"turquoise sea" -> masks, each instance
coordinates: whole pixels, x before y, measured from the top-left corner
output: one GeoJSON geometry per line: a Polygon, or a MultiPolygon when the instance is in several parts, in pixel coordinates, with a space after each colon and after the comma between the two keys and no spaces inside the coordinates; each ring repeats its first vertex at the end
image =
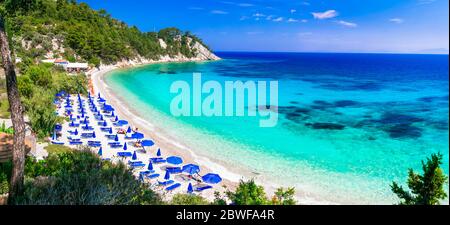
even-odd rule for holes
{"type": "MultiPolygon", "coordinates": [[[[253,171],[256,179],[278,186],[295,186],[301,203],[386,204],[396,203],[397,199],[392,195],[389,185],[394,180],[405,184],[408,168],[421,170],[421,160],[439,151],[444,154],[444,170],[448,175],[449,159],[449,72],[448,55],[352,54],[312,53],[263,53],[219,52],[220,61],[196,63],[165,63],[114,71],[105,77],[106,83],[145,119],[160,127],[201,154],[235,167],[253,171]],[[259,128],[259,117],[173,117],[170,112],[170,102],[177,95],[169,92],[173,81],[182,80],[192,83],[192,72],[201,72],[203,81],[214,80],[222,84],[226,81],[277,80],[279,84],[278,123],[274,128],[259,128]]],[[[246,105],[250,109],[256,107],[246,105]]]]}

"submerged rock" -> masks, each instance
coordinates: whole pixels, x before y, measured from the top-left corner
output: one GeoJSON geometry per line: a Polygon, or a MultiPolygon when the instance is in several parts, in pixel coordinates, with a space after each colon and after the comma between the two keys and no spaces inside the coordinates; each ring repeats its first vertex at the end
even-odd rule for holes
{"type": "Polygon", "coordinates": [[[312,129],[320,129],[337,130],[343,130],[345,127],[345,125],[333,123],[308,123],[304,125],[314,128],[312,129]]]}
{"type": "Polygon", "coordinates": [[[414,126],[401,124],[399,125],[395,125],[388,128],[384,131],[388,132],[390,137],[393,138],[417,138],[422,136],[422,129],[414,126]]]}

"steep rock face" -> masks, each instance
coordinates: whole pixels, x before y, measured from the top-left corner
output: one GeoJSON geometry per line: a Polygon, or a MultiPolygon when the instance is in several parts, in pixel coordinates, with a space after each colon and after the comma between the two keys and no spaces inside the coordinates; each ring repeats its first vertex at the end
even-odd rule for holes
{"type": "Polygon", "coordinates": [[[193,47],[197,52],[197,57],[195,58],[199,58],[201,60],[219,60],[220,58],[210,51],[204,46],[197,42],[196,42],[193,47]]]}
{"type": "MultiPolygon", "coordinates": [[[[188,40],[188,45],[191,51],[193,51],[196,53],[194,57],[187,57],[184,55],[180,53],[175,56],[171,56],[165,55],[160,56],[160,60],[163,61],[205,61],[220,60],[220,58],[210,51],[210,50],[200,43],[191,39],[188,40]],[[194,41],[195,42],[192,46],[191,43],[194,41]]],[[[159,40],[160,45],[163,49],[167,49],[167,45],[164,40],[160,39],[159,40]]]]}

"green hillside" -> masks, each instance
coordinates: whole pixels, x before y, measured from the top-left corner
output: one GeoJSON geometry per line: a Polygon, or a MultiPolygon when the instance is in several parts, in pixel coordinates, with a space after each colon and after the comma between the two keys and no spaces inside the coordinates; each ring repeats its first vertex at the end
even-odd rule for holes
{"type": "Polygon", "coordinates": [[[2,11],[8,15],[8,29],[13,35],[12,39],[15,49],[16,55],[26,60],[35,60],[44,57],[48,52],[52,52],[52,57],[63,57],[70,61],[81,60],[97,66],[102,62],[109,64],[125,59],[131,59],[140,56],[150,59],[156,59],[163,55],[175,56],[179,53],[189,58],[194,57],[196,49],[191,48],[196,41],[203,45],[200,39],[188,32],[183,32],[176,28],[168,28],[155,32],[141,32],[138,28],[129,26],[121,21],[114,19],[104,10],[93,10],[87,4],[74,1],[62,0],[1,0],[2,11]],[[160,38],[167,44],[167,48],[163,49],[159,42],[160,38]],[[54,44],[64,46],[61,51],[53,49],[54,44]]]}

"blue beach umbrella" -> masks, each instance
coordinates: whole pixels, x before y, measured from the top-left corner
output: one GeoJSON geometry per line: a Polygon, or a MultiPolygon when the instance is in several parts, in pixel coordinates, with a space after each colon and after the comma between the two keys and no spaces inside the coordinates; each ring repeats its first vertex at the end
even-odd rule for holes
{"type": "Polygon", "coordinates": [[[118,122],[118,116],[116,114],[114,121],[118,122]]]}
{"type": "Polygon", "coordinates": [[[78,135],[78,130],[76,128],[74,134],[77,135],[78,135]]]}
{"type": "Polygon", "coordinates": [[[170,175],[169,171],[166,170],[166,172],[164,178],[165,180],[169,180],[170,179],[170,175]]]}
{"type": "Polygon", "coordinates": [[[100,147],[100,149],[98,151],[98,155],[102,156],[102,147],[100,147]]]}
{"type": "Polygon", "coordinates": [[[102,125],[105,127],[107,126],[107,122],[105,120],[102,125]]]}
{"type": "Polygon", "coordinates": [[[127,143],[125,143],[123,147],[123,150],[127,150],[127,143]]]}
{"type": "Polygon", "coordinates": [[[153,166],[151,161],[150,161],[147,168],[149,170],[153,170],[153,166]]]}
{"type": "Polygon", "coordinates": [[[71,113],[69,116],[70,121],[71,120],[72,122],[72,117],[73,117],[71,113]]]}
{"type": "Polygon", "coordinates": [[[109,129],[109,134],[112,134],[112,128],[109,129]]]}
{"type": "Polygon", "coordinates": [[[75,126],[74,121],[72,119],[70,126],[75,126]]]}
{"type": "Polygon", "coordinates": [[[144,134],[136,132],[137,133],[133,133],[131,137],[135,139],[143,139],[144,138],[144,134]]]}
{"type": "Polygon", "coordinates": [[[92,137],[95,138],[96,138],[96,135],[94,130],[92,137]]]}
{"type": "Polygon", "coordinates": [[[101,98],[100,91],[98,94],[98,98],[101,98]]]}
{"type": "Polygon", "coordinates": [[[112,110],[111,117],[114,117],[115,116],[114,111],[113,112],[112,110]]]}
{"type": "Polygon", "coordinates": [[[182,171],[184,172],[192,175],[193,174],[200,172],[200,167],[198,165],[192,164],[187,164],[182,167],[182,171]]]}
{"type": "Polygon", "coordinates": [[[132,133],[130,132],[132,131],[130,126],[129,125],[126,132],[128,133],[132,133]]]}
{"type": "Polygon", "coordinates": [[[171,156],[167,158],[166,161],[171,164],[178,165],[182,163],[183,162],[182,158],[181,158],[177,156],[171,156]]]}
{"type": "Polygon", "coordinates": [[[87,123],[85,125],[85,129],[88,129],[89,127],[87,123]]]}
{"type": "Polygon", "coordinates": [[[202,175],[202,180],[206,183],[212,184],[216,184],[222,181],[222,178],[217,174],[211,173],[209,173],[207,174],[203,176],[202,175]]]}
{"type": "Polygon", "coordinates": [[[84,119],[84,123],[87,124],[88,124],[88,121],[86,116],[84,119]]]}
{"type": "Polygon", "coordinates": [[[141,143],[141,144],[144,148],[145,146],[149,147],[154,145],[154,142],[150,140],[143,140],[141,143]]]}
{"type": "Polygon", "coordinates": [[[190,182],[187,189],[187,193],[193,193],[193,188],[191,183],[190,182]]]}
{"type": "Polygon", "coordinates": [[[100,115],[100,120],[103,120],[103,115],[100,115]]]}
{"type": "Polygon", "coordinates": [[[137,157],[136,152],[135,150],[132,156],[132,160],[137,160],[137,157]]]}
{"type": "Polygon", "coordinates": [[[159,148],[156,155],[159,157],[161,156],[161,150],[159,148]]]}
{"type": "Polygon", "coordinates": [[[119,139],[117,133],[114,140],[117,142],[119,139]]]}

